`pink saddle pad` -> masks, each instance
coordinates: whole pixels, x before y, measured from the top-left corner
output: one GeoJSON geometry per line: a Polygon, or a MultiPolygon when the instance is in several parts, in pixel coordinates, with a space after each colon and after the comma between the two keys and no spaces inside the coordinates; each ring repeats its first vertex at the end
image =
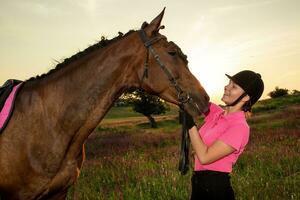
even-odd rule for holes
{"type": "Polygon", "coordinates": [[[6,100],[4,105],[0,113],[0,133],[2,132],[8,123],[9,120],[13,111],[14,105],[14,101],[16,97],[18,90],[23,83],[24,82],[22,82],[17,85],[13,87],[13,89],[6,100]]]}

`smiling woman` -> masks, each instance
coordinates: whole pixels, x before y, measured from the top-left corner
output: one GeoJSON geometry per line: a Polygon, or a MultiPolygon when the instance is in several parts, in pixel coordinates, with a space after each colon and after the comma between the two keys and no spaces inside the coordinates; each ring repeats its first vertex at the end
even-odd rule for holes
{"type": "Polygon", "coordinates": [[[205,122],[199,130],[197,128],[193,118],[186,113],[187,118],[186,123],[189,130],[189,134],[194,151],[195,165],[192,180],[192,191],[191,200],[201,199],[226,200],[231,200],[235,199],[233,190],[230,183],[230,175],[233,166],[242,152],[244,151],[249,139],[250,130],[246,120],[245,113],[251,110],[251,106],[256,103],[261,96],[264,89],[264,85],[262,80],[260,74],[248,70],[244,70],[232,76],[226,75],[230,80],[224,89],[224,93],[222,100],[226,105],[224,110],[220,107],[212,103],[210,105],[209,112],[205,113],[205,122]]]}

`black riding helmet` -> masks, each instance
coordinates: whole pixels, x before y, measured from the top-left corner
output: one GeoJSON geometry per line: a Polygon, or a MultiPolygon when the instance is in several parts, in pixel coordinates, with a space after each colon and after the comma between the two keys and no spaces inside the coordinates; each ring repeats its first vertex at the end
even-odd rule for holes
{"type": "Polygon", "coordinates": [[[239,85],[245,92],[245,93],[240,96],[236,101],[229,105],[229,106],[233,106],[237,104],[244,96],[249,95],[250,99],[243,107],[243,109],[246,113],[246,111],[251,111],[251,107],[256,103],[261,96],[264,90],[264,84],[259,73],[256,73],[252,71],[248,70],[245,70],[238,73],[233,76],[226,74],[225,75],[235,83],[239,85]]]}

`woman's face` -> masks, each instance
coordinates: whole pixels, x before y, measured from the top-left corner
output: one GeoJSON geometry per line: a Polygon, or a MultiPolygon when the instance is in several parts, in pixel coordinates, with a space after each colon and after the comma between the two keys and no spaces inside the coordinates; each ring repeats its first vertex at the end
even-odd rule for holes
{"type": "Polygon", "coordinates": [[[224,88],[224,92],[223,96],[221,100],[227,105],[230,105],[232,103],[241,96],[244,92],[244,90],[238,85],[231,80],[230,80],[228,84],[224,88]]]}

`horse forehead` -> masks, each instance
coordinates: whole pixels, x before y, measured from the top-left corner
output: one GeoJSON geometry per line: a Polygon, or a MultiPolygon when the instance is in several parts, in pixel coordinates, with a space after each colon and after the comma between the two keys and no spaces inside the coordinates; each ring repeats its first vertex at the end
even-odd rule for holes
{"type": "Polygon", "coordinates": [[[172,41],[169,41],[168,44],[173,47],[179,50],[180,50],[180,48],[177,44],[172,41]]]}
{"type": "Polygon", "coordinates": [[[174,50],[180,50],[180,49],[173,41],[169,41],[168,42],[167,37],[166,38],[165,36],[161,38],[161,42],[158,44],[161,46],[167,48],[171,50],[173,49],[174,50]]]}

